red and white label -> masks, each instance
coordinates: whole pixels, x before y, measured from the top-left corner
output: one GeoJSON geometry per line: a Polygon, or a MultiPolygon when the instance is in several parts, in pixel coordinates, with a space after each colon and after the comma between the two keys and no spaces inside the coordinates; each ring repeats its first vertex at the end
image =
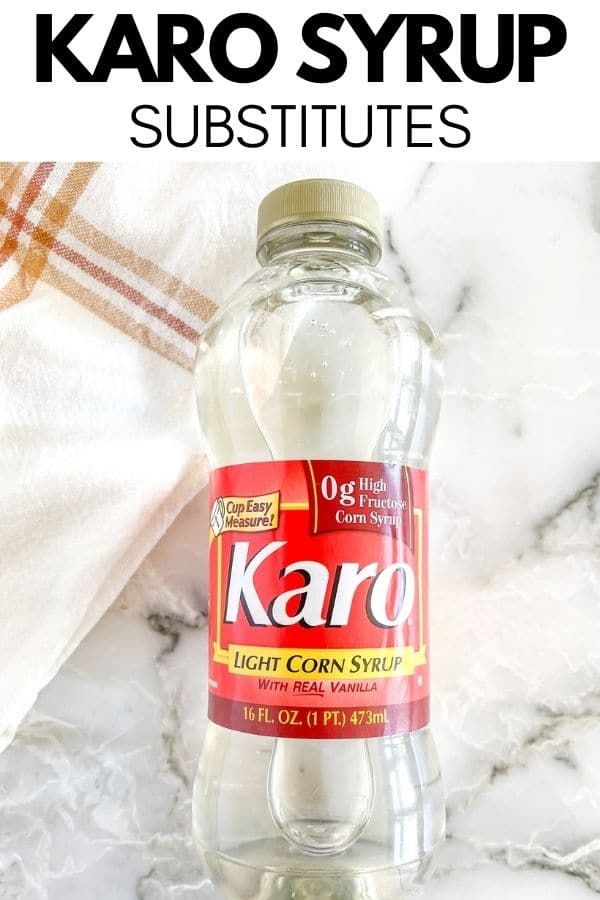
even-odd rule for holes
{"type": "Polygon", "coordinates": [[[416,730],[427,724],[429,716],[427,577],[427,475],[423,470],[383,463],[325,460],[296,460],[229,465],[212,472],[209,547],[210,571],[210,619],[209,718],[220,725],[238,731],[288,738],[367,738],[416,730]]]}

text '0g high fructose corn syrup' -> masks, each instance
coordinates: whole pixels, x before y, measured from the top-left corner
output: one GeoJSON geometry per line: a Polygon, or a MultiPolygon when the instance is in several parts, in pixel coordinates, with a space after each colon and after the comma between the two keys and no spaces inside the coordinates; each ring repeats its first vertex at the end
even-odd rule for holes
{"type": "Polygon", "coordinates": [[[436,751],[429,730],[429,676],[427,542],[427,462],[442,397],[439,342],[405,291],[376,268],[381,255],[381,227],[376,201],[360,187],[334,180],[307,180],[282,186],[264,198],[258,213],[258,259],[262,268],[247,281],[201,335],[195,375],[201,423],[211,470],[210,529],[209,721],[194,789],[194,836],[209,874],[223,898],[388,900],[421,884],[444,833],[444,804],[436,751]]]}

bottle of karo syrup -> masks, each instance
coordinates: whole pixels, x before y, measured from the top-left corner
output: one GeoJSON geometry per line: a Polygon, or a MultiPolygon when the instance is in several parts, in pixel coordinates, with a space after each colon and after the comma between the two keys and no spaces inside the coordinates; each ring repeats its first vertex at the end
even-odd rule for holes
{"type": "Polygon", "coordinates": [[[420,885],[444,833],[444,807],[438,760],[429,727],[429,673],[427,543],[428,513],[426,468],[441,399],[441,355],[438,340],[404,289],[375,268],[381,256],[381,225],[377,204],[369,193],[350,183],[317,179],[286,184],[265,197],[258,211],[258,272],[243,285],[201,335],[195,374],[198,406],[211,471],[209,681],[209,721],[194,788],[194,838],[220,898],[386,900],[420,885]]]}

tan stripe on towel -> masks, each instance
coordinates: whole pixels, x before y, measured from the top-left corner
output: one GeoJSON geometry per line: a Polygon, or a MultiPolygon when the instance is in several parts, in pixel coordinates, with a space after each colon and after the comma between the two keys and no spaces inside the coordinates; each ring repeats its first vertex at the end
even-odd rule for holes
{"type": "MultiPolygon", "coordinates": [[[[172,329],[193,345],[197,343],[199,336],[198,332],[184,321],[150,299],[117,276],[86,258],[83,254],[66,245],[63,241],[26,220],[22,226],[22,233],[32,235],[36,233],[38,243],[80,270],[97,282],[113,291],[142,309],[146,313],[172,329]]],[[[17,217],[14,211],[9,207],[5,213],[10,222],[17,217]]]]}
{"type": "Polygon", "coordinates": [[[178,303],[194,315],[205,321],[211,318],[217,308],[216,304],[201,292],[195,289],[150,260],[139,255],[98,229],[79,213],[74,212],[69,221],[69,229],[71,234],[95,251],[128,270],[178,303]]]}
{"type": "Polygon", "coordinates": [[[20,199],[15,216],[0,248],[0,266],[4,263],[16,249],[22,226],[31,207],[37,198],[54,167],[55,163],[40,163],[36,167],[32,176],[27,182],[20,199]]]}
{"type": "Polygon", "coordinates": [[[0,162],[0,188],[4,187],[5,183],[9,180],[17,168],[17,164],[13,163],[4,162],[0,162]]]}
{"type": "Polygon", "coordinates": [[[21,163],[11,167],[11,171],[3,180],[0,190],[0,213],[4,211],[2,204],[8,204],[16,191],[23,190],[27,182],[23,173],[25,167],[25,163],[21,163]]]}
{"type": "MultiPolygon", "coordinates": [[[[17,191],[24,190],[26,183],[23,173],[25,167],[25,163],[21,163],[12,167],[11,171],[4,180],[0,188],[0,216],[4,215],[5,211],[13,196],[17,191]]],[[[5,222],[9,231],[10,228],[10,222],[5,222]]]]}
{"type": "MultiPolygon", "coordinates": [[[[191,372],[193,366],[193,359],[182,352],[167,340],[158,335],[149,327],[135,320],[100,294],[91,290],[51,263],[46,263],[41,270],[40,280],[65,294],[114,327],[120,330],[139,343],[191,372]]],[[[38,281],[34,274],[40,269],[31,252],[19,247],[14,255],[23,270],[31,269],[31,277],[38,281]]]]}
{"type": "MultiPolygon", "coordinates": [[[[99,229],[73,208],[63,228],[74,237],[98,254],[128,270],[202,320],[207,322],[217,309],[216,304],[200,291],[192,287],[151,260],[138,254],[99,229]]],[[[51,195],[42,191],[32,208],[40,207],[49,201],[51,195]]],[[[21,177],[20,189],[24,187],[25,179],[21,177]]],[[[0,203],[0,212],[4,211],[0,203]]]]}
{"type": "MultiPolygon", "coordinates": [[[[42,275],[52,245],[47,236],[55,237],[67,221],[71,211],[96,171],[99,164],[93,163],[78,163],[71,168],[55,196],[51,196],[43,210],[39,225],[35,226],[32,232],[32,239],[24,257],[17,253],[18,246],[12,251],[14,256],[18,255],[20,268],[0,292],[0,309],[8,307],[27,298],[42,275]],[[43,250],[39,249],[38,243],[43,234],[43,250]]],[[[20,207],[25,206],[22,200],[20,207]]]]}

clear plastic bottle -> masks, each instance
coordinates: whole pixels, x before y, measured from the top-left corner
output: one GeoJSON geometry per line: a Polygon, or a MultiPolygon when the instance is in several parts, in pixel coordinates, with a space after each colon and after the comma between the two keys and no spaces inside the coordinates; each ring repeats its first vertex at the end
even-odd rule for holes
{"type": "MultiPolygon", "coordinates": [[[[259,213],[258,259],[262,268],[244,284],[201,334],[195,374],[200,419],[211,469],[276,460],[342,460],[376,461],[418,473],[426,468],[441,400],[441,355],[438,340],[404,289],[375,268],[382,254],[377,205],[369,194],[344,182],[313,180],[282,186],[264,200],[259,213]]],[[[320,739],[285,737],[244,732],[209,721],[194,788],[193,808],[194,838],[211,878],[223,898],[267,900],[351,900],[390,900],[421,885],[444,834],[444,803],[437,755],[427,723],[375,737],[320,739]]],[[[261,644],[287,629],[258,629],[261,644]]],[[[313,716],[321,716],[318,698],[313,716]]],[[[403,690],[399,674],[394,689],[403,690]]]]}

